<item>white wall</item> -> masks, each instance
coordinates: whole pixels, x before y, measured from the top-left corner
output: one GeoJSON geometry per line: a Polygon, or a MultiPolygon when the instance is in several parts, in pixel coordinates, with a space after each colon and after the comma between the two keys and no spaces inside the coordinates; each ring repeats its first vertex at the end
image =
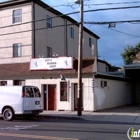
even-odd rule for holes
{"type": "Polygon", "coordinates": [[[114,80],[104,79],[99,78],[97,79],[98,81],[98,87],[95,88],[94,101],[94,111],[104,109],[111,108],[119,106],[125,105],[129,103],[129,101],[128,97],[130,97],[130,91],[131,93],[130,86],[129,84],[128,86],[128,82],[114,80]],[[107,81],[107,87],[101,87],[100,82],[103,81],[107,81]]]}
{"type": "MultiPolygon", "coordinates": [[[[56,84],[57,86],[56,92],[57,100],[57,110],[74,110],[74,83],[78,83],[78,82],[77,78],[71,77],[73,78],[67,78],[66,76],[66,81],[68,81],[68,101],[60,101],[60,78],[52,79],[30,79],[26,80],[26,84],[29,85],[31,85],[38,86],[41,91],[41,85],[46,84],[56,84]]],[[[83,98],[84,110],[87,111],[93,111],[93,100],[92,83],[92,78],[83,78],[82,82],[83,84],[83,98]]],[[[42,92],[42,96],[43,98],[43,94],[42,92]]]]}

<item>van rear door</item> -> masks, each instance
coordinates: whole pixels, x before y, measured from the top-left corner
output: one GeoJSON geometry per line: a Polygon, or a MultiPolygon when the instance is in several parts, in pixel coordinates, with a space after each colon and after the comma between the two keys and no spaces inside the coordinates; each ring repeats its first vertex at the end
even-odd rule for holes
{"type": "Polygon", "coordinates": [[[35,110],[38,110],[43,109],[42,100],[40,92],[38,88],[37,87],[33,87],[33,89],[35,97],[34,100],[35,98],[35,110]]]}
{"type": "Polygon", "coordinates": [[[24,96],[23,100],[24,102],[23,107],[24,105],[23,110],[34,110],[35,106],[35,102],[34,93],[32,86],[24,86],[23,89],[24,96]]]}

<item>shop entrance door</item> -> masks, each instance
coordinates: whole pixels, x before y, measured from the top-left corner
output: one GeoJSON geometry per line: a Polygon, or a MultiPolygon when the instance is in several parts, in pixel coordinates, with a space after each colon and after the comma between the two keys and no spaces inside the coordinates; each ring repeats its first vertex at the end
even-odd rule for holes
{"type": "Polygon", "coordinates": [[[56,102],[57,104],[56,95],[56,85],[48,85],[48,110],[56,110],[56,102]]]}

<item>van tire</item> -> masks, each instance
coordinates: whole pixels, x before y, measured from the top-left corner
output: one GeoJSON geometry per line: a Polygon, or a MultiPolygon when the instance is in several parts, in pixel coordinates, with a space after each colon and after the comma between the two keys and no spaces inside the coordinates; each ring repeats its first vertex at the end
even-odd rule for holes
{"type": "Polygon", "coordinates": [[[14,113],[12,109],[10,108],[5,108],[3,111],[2,116],[3,114],[3,119],[7,121],[12,121],[14,117],[14,113]]]}

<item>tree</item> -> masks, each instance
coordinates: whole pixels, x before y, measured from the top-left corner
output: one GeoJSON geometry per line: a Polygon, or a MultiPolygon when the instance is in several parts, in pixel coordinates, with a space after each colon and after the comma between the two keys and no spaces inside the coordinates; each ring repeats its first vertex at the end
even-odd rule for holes
{"type": "Polygon", "coordinates": [[[135,46],[128,45],[128,46],[124,48],[124,52],[122,54],[121,52],[122,59],[123,57],[124,64],[132,64],[134,60],[138,59],[137,58],[136,56],[140,51],[140,42],[139,44],[135,44],[137,45],[135,46]]]}

